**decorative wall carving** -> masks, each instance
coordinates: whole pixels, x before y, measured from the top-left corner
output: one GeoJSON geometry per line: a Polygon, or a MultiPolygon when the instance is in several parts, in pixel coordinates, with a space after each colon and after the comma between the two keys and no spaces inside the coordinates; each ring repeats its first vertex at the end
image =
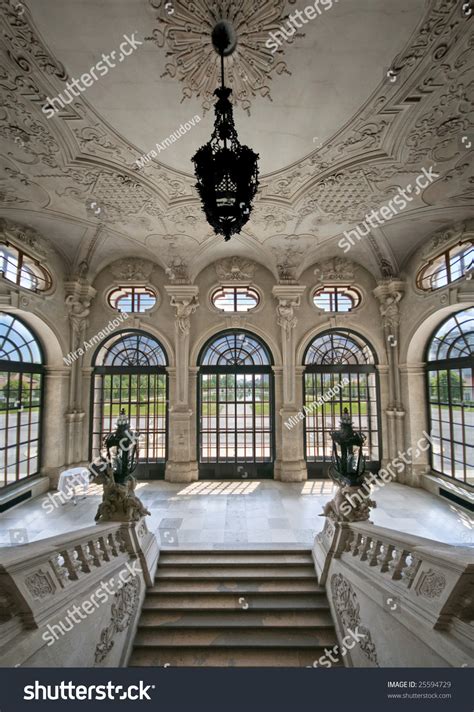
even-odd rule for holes
{"type": "Polygon", "coordinates": [[[109,268],[115,278],[120,281],[148,281],[155,265],[152,262],[145,260],[130,258],[125,258],[117,261],[109,265],[109,268]]]}
{"type": "Polygon", "coordinates": [[[276,309],[277,315],[277,322],[285,331],[289,331],[295,328],[297,323],[297,319],[295,315],[295,309],[299,307],[301,302],[299,296],[291,298],[285,298],[279,297],[276,309]]]}
{"type": "Polygon", "coordinates": [[[125,631],[129,626],[133,617],[137,610],[140,598],[140,579],[136,576],[129,579],[125,582],[120,590],[115,593],[114,600],[111,607],[111,619],[109,625],[100,633],[100,640],[95,649],[95,662],[100,663],[105,659],[114,645],[114,639],[117,633],[125,631]]]}
{"type": "Polygon", "coordinates": [[[52,580],[51,576],[40,569],[40,570],[25,577],[25,586],[34,598],[38,599],[42,599],[54,594],[56,590],[56,587],[52,580]]]}
{"type": "Polygon", "coordinates": [[[256,267],[255,263],[236,256],[224,259],[215,263],[215,269],[218,279],[223,282],[244,281],[248,282],[252,281],[256,267]]]}
{"type": "Polygon", "coordinates": [[[378,666],[377,652],[369,630],[367,627],[361,625],[360,608],[356,595],[349,581],[341,574],[333,574],[331,581],[331,588],[335,609],[345,633],[350,629],[355,631],[357,628],[361,635],[366,636],[359,643],[359,647],[362,653],[373,663],[378,666]]]}
{"type": "Polygon", "coordinates": [[[0,232],[17,243],[19,247],[23,247],[27,251],[34,256],[36,255],[44,257],[47,257],[51,250],[49,241],[32,228],[17,224],[5,218],[0,218],[0,232]]]}
{"type": "Polygon", "coordinates": [[[199,306],[199,301],[197,296],[184,297],[180,299],[173,294],[170,299],[170,303],[176,310],[176,321],[177,327],[182,334],[188,335],[190,331],[190,316],[196,311],[199,306]]]}
{"type": "Polygon", "coordinates": [[[427,571],[422,572],[419,578],[415,589],[417,595],[419,595],[429,599],[439,598],[446,586],[446,578],[441,572],[430,569],[427,571]]]}
{"type": "Polygon", "coordinates": [[[323,282],[330,281],[342,281],[351,283],[354,278],[354,264],[348,259],[341,257],[336,257],[324,261],[316,265],[314,272],[319,281],[323,282]]]}
{"type": "MultiPolygon", "coordinates": [[[[227,0],[215,5],[204,0],[196,0],[190,5],[186,2],[173,2],[173,13],[166,12],[164,0],[150,0],[150,5],[160,12],[157,16],[158,26],[148,40],[152,40],[160,50],[166,46],[167,65],[163,75],[183,82],[183,100],[195,96],[202,98],[204,112],[213,106],[215,99],[212,92],[220,85],[220,60],[211,43],[211,32],[220,19],[228,19],[235,27],[239,40],[235,51],[226,61],[226,70],[229,83],[233,91],[232,100],[249,113],[252,99],[257,96],[270,98],[270,84],[274,74],[291,74],[282,58],[283,47],[273,55],[265,45],[265,37],[283,23],[287,4],[294,4],[297,0],[261,0],[258,4],[258,21],[254,22],[257,5],[251,0],[241,0],[237,3],[227,0]]],[[[297,37],[304,37],[304,33],[298,33],[297,37]]]]}

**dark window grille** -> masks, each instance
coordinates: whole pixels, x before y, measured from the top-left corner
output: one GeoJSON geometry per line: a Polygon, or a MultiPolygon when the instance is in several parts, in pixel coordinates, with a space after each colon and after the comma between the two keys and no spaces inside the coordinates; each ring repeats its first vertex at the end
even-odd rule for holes
{"type": "Polygon", "coordinates": [[[151,335],[138,331],[127,331],[114,336],[99,348],[94,360],[92,430],[92,457],[97,457],[101,448],[104,435],[114,430],[117,418],[122,408],[129,418],[131,431],[139,431],[139,463],[156,463],[165,461],[167,452],[168,389],[165,353],[160,343],[151,335]]]}
{"type": "Polygon", "coordinates": [[[36,337],[22,321],[6,313],[0,313],[0,488],[38,474],[40,467],[40,452],[43,397],[43,375],[44,371],[42,351],[39,342],[36,337]]]}
{"type": "Polygon", "coordinates": [[[215,338],[204,348],[200,363],[199,398],[199,455],[201,463],[269,463],[273,461],[273,388],[271,358],[266,346],[255,336],[243,331],[230,331],[215,338]]]}
{"type": "MultiPolygon", "coordinates": [[[[339,428],[340,419],[346,407],[349,411],[356,429],[361,431],[366,437],[364,453],[369,465],[375,467],[380,462],[378,382],[373,351],[369,345],[359,336],[347,330],[332,330],[318,336],[308,346],[304,360],[305,369],[304,380],[304,403],[307,409],[304,421],[305,445],[306,461],[310,463],[328,464],[331,460],[332,446],[331,432],[339,428]],[[320,405],[313,406],[323,397],[328,399],[320,405]],[[328,396],[332,388],[334,395],[328,396]]],[[[325,470],[318,467],[315,472],[322,474],[325,470]]]]}
{"type": "Polygon", "coordinates": [[[473,397],[474,383],[474,308],[469,308],[450,317],[436,330],[429,343],[427,353],[427,381],[431,443],[431,463],[433,470],[474,486],[474,401],[473,397]]]}

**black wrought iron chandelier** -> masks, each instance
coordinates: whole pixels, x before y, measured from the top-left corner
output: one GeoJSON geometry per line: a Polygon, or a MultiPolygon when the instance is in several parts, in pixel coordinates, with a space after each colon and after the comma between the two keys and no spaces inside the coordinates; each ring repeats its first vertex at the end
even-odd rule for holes
{"type": "Polygon", "coordinates": [[[216,97],[214,130],[208,143],[198,149],[192,160],[195,164],[196,184],[207,220],[217,234],[222,234],[227,242],[233,234],[239,233],[248,220],[252,209],[252,201],[258,188],[258,155],[250,147],[240,144],[234,122],[232,105],[229,98],[233,90],[225,86],[224,69],[224,57],[234,52],[236,41],[231,25],[226,21],[221,21],[216,25],[212,36],[213,44],[221,59],[221,86],[214,91],[216,97]]]}

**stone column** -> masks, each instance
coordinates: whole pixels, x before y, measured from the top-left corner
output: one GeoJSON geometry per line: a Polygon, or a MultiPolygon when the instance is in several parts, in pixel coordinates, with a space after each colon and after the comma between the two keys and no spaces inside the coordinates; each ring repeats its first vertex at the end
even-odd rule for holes
{"type": "Polygon", "coordinates": [[[399,346],[400,336],[399,332],[400,316],[400,309],[399,304],[404,294],[405,287],[404,282],[394,279],[380,281],[373,293],[380,303],[380,310],[385,339],[385,345],[387,353],[388,367],[388,404],[386,410],[388,429],[388,453],[390,461],[396,457],[398,452],[406,449],[404,434],[404,425],[405,411],[401,396],[401,384],[399,366],[399,346]]]}
{"type": "Polygon", "coordinates": [[[194,403],[190,399],[189,338],[191,326],[191,317],[199,306],[198,295],[198,286],[177,284],[165,286],[166,291],[170,297],[170,304],[176,309],[175,324],[175,349],[176,367],[173,374],[169,373],[172,380],[170,391],[169,426],[168,459],[166,466],[165,479],[169,481],[182,482],[190,482],[198,479],[198,469],[196,457],[195,429],[192,424],[196,413],[194,403]],[[171,392],[175,397],[171,401],[171,392]]]}
{"type": "Polygon", "coordinates": [[[45,366],[44,402],[42,430],[42,457],[41,474],[48,476],[52,487],[56,487],[60,470],[66,461],[67,428],[63,416],[67,408],[69,381],[69,368],[65,367],[59,368],[45,366]]]}
{"type": "MultiPolygon", "coordinates": [[[[425,438],[423,431],[429,435],[429,420],[426,405],[426,363],[403,364],[400,368],[402,385],[402,391],[405,395],[408,406],[408,415],[406,425],[406,441],[413,445],[425,438]]],[[[421,484],[421,475],[431,471],[430,456],[428,443],[421,442],[422,447],[413,447],[411,458],[413,463],[408,466],[403,474],[401,482],[418,488],[421,484]]]]}
{"type": "Polygon", "coordinates": [[[91,304],[96,294],[96,290],[82,278],[77,280],[65,282],[65,291],[66,295],[65,302],[69,318],[70,332],[69,346],[70,350],[68,355],[71,361],[70,372],[70,383],[68,405],[66,416],[66,464],[72,464],[82,461],[83,443],[87,439],[84,430],[84,423],[85,415],[83,403],[82,367],[83,363],[85,334],[88,326],[88,319],[91,304]]]}
{"type": "Polygon", "coordinates": [[[280,284],[274,286],[272,292],[277,301],[276,313],[277,317],[277,322],[281,328],[281,336],[283,367],[281,374],[281,407],[279,411],[280,421],[276,430],[281,436],[279,452],[275,465],[275,479],[283,481],[303,481],[307,479],[306,463],[303,456],[303,445],[302,428],[297,425],[292,426],[287,422],[291,416],[295,416],[301,409],[301,389],[297,391],[296,383],[297,379],[295,357],[295,338],[294,334],[297,321],[295,313],[301,302],[301,297],[307,287],[294,284],[280,284]]]}

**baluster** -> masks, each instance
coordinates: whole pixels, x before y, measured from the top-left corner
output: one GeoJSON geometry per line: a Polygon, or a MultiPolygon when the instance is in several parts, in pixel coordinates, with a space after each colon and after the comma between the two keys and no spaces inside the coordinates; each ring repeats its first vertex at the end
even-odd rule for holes
{"type": "Polygon", "coordinates": [[[100,556],[102,561],[107,562],[111,560],[111,551],[109,551],[109,547],[108,542],[106,537],[102,536],[98,538],[98,547],[100,551],[100,556]]]}
{"type": "Polygon", "coordinates": [[[115,541],[117,542],[118,548],[120,552],[126,552],[126,545],[124,537],[122,533],[123,532],[118,531],[116,532],[115,533],[115,541]]]}
{"type": "Polygon", "coordinates": [[[372,542],[372,538],[370,537],[366,537],[365,540],[363,547],[362,547],[360,559],[362,561],[366,561],[368,557],[368,553],[369,553],[372,542]]]}
{"type": "Polygon", "coordinates": [[[397,580],[401,579],[401,573],[402,569],[406,566],[406,559],[409,554],[409,552],[405,550],[398,551],[398,549],[394,548],[394,553],[395,555],[389,563],[389,569],[392,575],[392,579],[397,580]]]}
{"type": "Polygon", "coordinates": [[[356,534],[355,538],[351,545],[350,549],[353,556],[357,556],[359,554],[359,550],[363,544],[364,542],[364,538],[361,534],[356,534]]]}
{"type": "Polygon", "coordinates": [[[406,560],[406,565],[401,571],[401,578],[404,584],[406,584],[408,588],[410,588],[421,564],[421,560],[418,559],[411,554],[409,554],[406,560]]]}
{"type": "Polygon", "coordinates": [[[102,562],[103,557],[103,553],[99,545],[99,541],[90,540],[86,546],[86,550],[91,560],[96,567],[100,567],[102,562]]]}
{"type": "Polygon", "coordinates": [[[382,542],[379,540],[372,540],[368,558],[370,566],[377,566],[379,557],[380,551],[383,546],[382,542]]]}
{"type": "Polygon", "coordinates": [[[390,544],[386,545],[385,544],[381,546],[379,557],[378,555],[377,559],[377,563],[380,565],[381,569],[380,569],[382,573],[386,572],[389,568],[390,563],[392,560],[394,549],[393,545],[390,544]]]}
{"type": "Polygon", "coordinates": [[[69,573],[68,568],[66,564],[65,558],[62,553],[57,553],[51,558],[49,562],[61,586],[64,587],[66,583],[69,579],[69,573]]]}
{"type": "Polygon", "coordinates": [[[68,576],[69,580],[77,580],[79,577],[79,572],[82,571],[82,565],[79,559],[77,551],[74,548],[71,552],[67,550],[63,551],[62,555],[64,559],[64,563],[66,567],[68,572],[68,576]]]}
{"type": "Polygon", "coordinates": [[[89,573],[92,569],[93,563],[93,557],[88,553],[87,545],[79,544],[74,548],[77,552],[78,556],[78,560],[79,560],[81,564],[81,568],[84,573],[89,573]]]}
{"type": "Polygon", "coordinates": [[[349,552],[351,551],[352,543],[354,539],[354,532],[350,530],[347,533],[346,538],[344,544],[343,552],[349,552]]]}
{"type": "Polygon", "coordinates": [[[112,532],[107,535],[107,540],[109,547],[109,549],[114,557],[118,556],[119,551],[117,546],[115,540],[113,532],[112,532]]]}

